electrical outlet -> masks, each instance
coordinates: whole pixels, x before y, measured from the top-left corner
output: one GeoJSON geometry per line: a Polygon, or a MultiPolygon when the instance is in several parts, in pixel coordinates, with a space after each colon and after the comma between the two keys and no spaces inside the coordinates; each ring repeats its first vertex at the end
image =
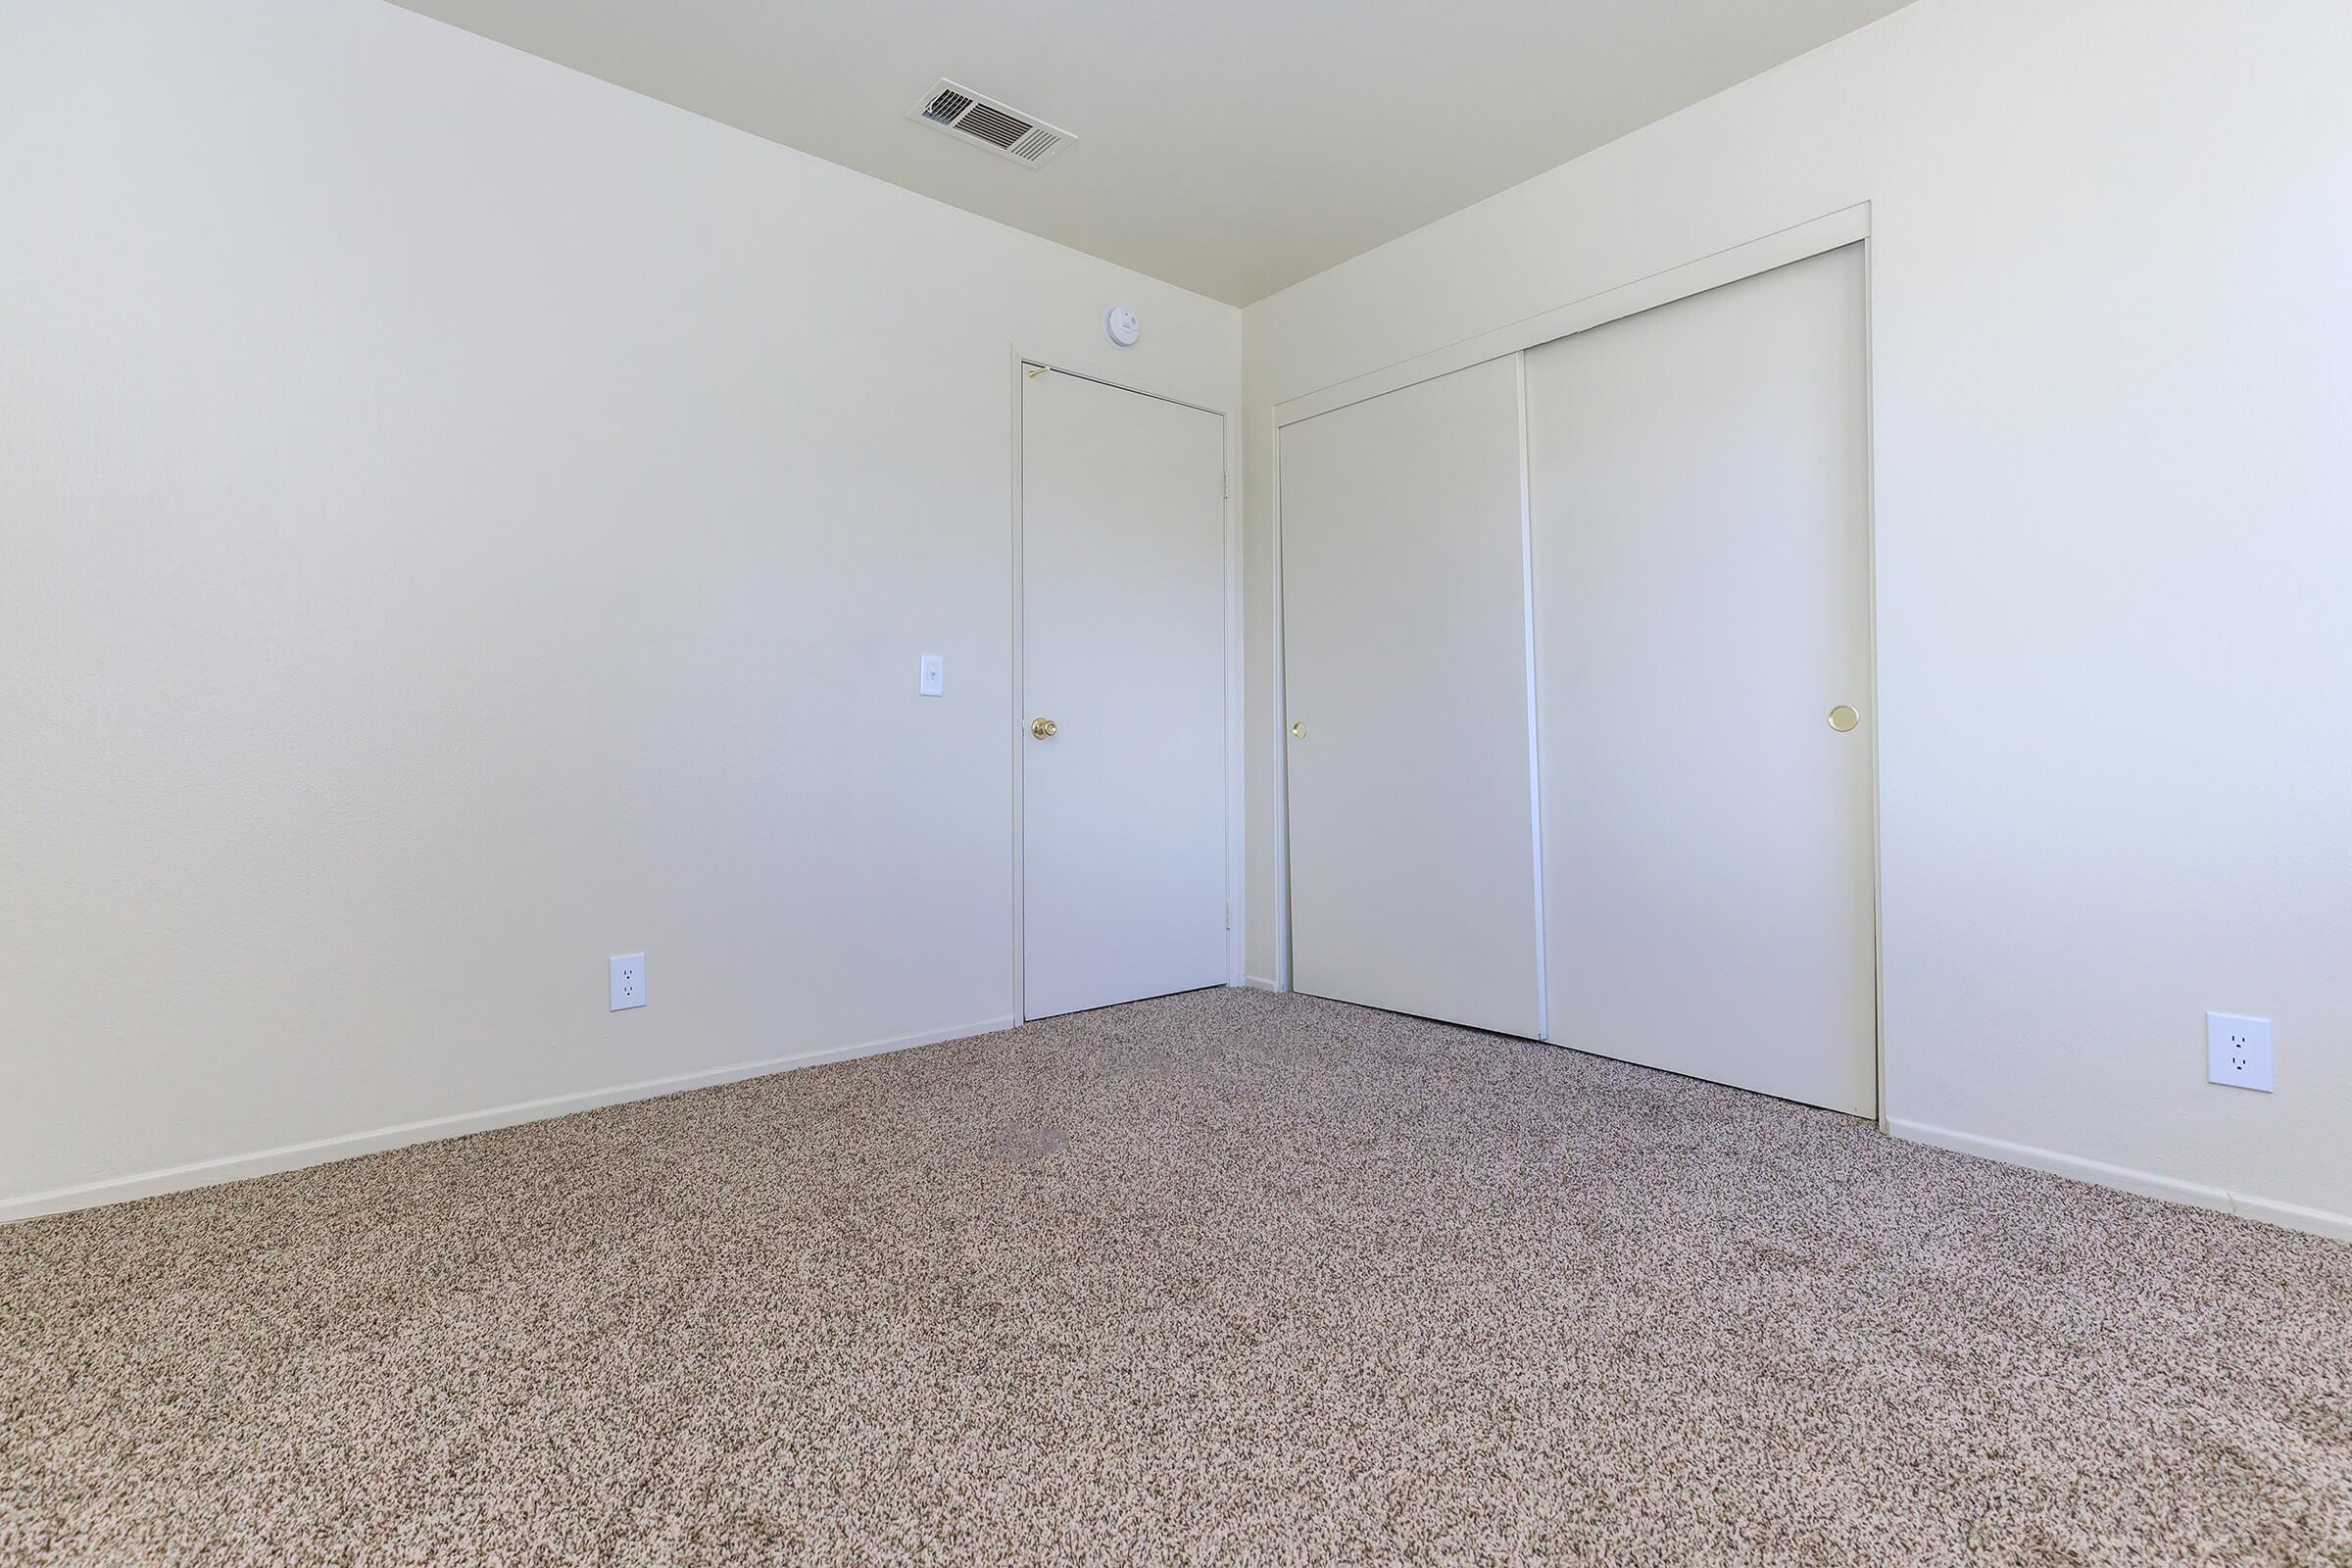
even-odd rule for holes
{"type": "Polygon", "coordinates": [[[919,695],[930,697],[944,696],[944,657],[939,655],[924,655],[920,657],[918,690],[919,695]]]}
{"type": "Polygon", "coordinates": [[[645,954],[639,954],[612,956],[609,959],[611,1010],[616,1011],[645,1005],[647,997],[645,954]]]}
{"type": "Polygon", "coordinates": [[[2271,1019],[2208,1012],[2208,1074],[2210,1082],[2267,1092],[2273,1092],[2272,1023],[2271,1019]]]}

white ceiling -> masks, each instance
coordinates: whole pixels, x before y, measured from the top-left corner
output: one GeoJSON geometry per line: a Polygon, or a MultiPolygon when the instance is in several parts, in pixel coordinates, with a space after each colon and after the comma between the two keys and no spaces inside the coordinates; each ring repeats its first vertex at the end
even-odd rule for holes
{"type": "Polygon", "coordinates": [[[1229,302],[1248,303],[1545,170],[1890,12],[1905,0],[398,0],[410,8],[710,118],[1229,302]],[[904,117],[942,74],[1068,129],[1078,139],[1041,169],[1014,165],[904,117]]]}

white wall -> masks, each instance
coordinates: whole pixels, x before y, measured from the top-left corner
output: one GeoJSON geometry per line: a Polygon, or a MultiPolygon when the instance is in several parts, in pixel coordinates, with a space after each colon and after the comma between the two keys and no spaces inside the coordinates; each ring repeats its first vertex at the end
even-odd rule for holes
{"type": "Polygon", "coordinates": [[[25,1202],[29,1196],[386,1127],[842,1047],[985,1027],[1011,1012],[1010,356],[1017,349],[1220,409],[1239,402],[1238,312],[368,0],[29,2],[0,7],[0,1216],[142,1190],[140,1181],[25,1202]],[[652,1005],[607,1013],[605,956],[648,950],[652,1005]],[[1144,346],[1116,356],[1098,325],[1114,301],[1144,313],[1144,346]],[[946,700],[914,695],[918,653],[947,656],[946,700]]]}
{"type": "MultiPolygon", "coordinates": [[[[1269,409],[1279,402],[1849,205],[1872,202],[1886,1108],[1898,1131],[2325,1228],[2352,1213],[2352,9],[2337,0],[1924,0],[1880,24],[1247,310],[1250,800],[1274,799],[1269,409]],[[2203,1082],[2207,1007],[2276,1018],[2278,1093],[2267,1097],[2203,1082]]],[[[1277,904],[1270,812],[1251,816],[1250,971],[1272,976],[1277,904]]]]}

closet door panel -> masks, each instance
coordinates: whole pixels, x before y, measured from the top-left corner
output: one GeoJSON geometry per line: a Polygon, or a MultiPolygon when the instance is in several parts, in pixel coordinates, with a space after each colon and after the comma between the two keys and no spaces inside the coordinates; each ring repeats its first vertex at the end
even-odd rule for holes
{"type": "Polygon", "coordinates": [[[1812,259],[1529,351],[1526,363],[1549,1001],[1553,1040],[1577,1048],[1866,1116],[1877,1113],[1873,744],[1861,257],[1858,246],[1812,259]]]}
{"type": "Polygon", "coordinates": [[[1283,571],[1293,986],[1303,992],[1531,1037],[1544,1032],[1534,816],[1519,361],[1512,355],[1285,426],[1279,439],[1283,571]]]}

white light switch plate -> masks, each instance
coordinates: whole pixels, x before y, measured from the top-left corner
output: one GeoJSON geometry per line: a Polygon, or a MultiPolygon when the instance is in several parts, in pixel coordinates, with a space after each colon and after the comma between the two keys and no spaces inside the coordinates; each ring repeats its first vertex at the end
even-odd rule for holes
{"type": "Polygon", "coordinates": [[[610,961],[611,1011],[645,1006],[647,995],[645,954],[638,954],[611,956],[610,961]]]}
{"type": "Polygon", "coordinates": [[[920,661],[919,682],[918,689],[920,695],[930,697],[944,696],[944,657],[937,655],[922,655],[920,661]]]}
{"type": "Polygon", "coordinates": [[[2268,1092],[2273,1092],[2272,1023],[2271,1019],[2208,1012],[2209,1082],[2268,1092]]]}

